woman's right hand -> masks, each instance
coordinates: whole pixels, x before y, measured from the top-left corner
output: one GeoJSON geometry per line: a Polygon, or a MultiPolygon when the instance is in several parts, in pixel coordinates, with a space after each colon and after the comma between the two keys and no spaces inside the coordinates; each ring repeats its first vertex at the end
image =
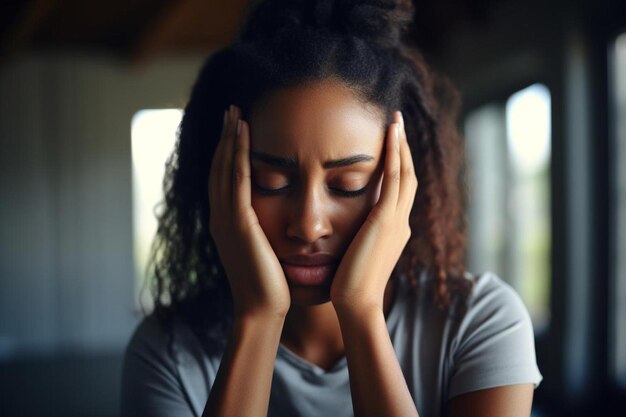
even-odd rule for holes
{"type": "Polygon", "coordinates": [[[229,281],[233,297],[236,317],[267,314],[285,316],[290,306],[291,301],[287,281],[279,261],[260,225],[251,203],[251,180],[249,154],[250,135],[248,123],[241,119],[239,135],[237,131],[237,124],[241,117],[241,112],[237,107],[231,105],[224,115],[224,122],[220,140],[215,153],[211,168],[209,180],[210,230],[229,281]]]}

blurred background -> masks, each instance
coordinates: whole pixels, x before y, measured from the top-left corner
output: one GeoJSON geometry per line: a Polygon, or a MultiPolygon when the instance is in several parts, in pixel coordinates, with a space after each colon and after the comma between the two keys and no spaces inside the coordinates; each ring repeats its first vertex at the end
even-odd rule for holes
{"type": "MultiPolygon", "coordinates": [[[[121,362],[125,346],[141,316],[140,301],[150,305],[150,298],[141,292],[147,251],[155,230],[154,209],[160,199],[164,160],[171,151],[181,113],[200,65],[209,54],[230,42],[243,22],[246,0],[20,0],[0,2],[0,416],[117,416],[121,362]]],[[[533,416],[626,416],[626,2],[622,0],[417,0],[415,41],[434,68],[449,76],[464,95],[460,126],[465,135],[468,166],[469,269],[474,272],[494,271],[514,286],[525,301],[534,323],[538,363],[545,380],[535,392],[533,416]]]]}

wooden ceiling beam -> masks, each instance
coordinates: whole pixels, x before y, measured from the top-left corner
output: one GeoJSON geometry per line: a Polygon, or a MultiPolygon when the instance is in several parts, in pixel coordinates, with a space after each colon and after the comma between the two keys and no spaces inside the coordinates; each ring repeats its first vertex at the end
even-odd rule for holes
{"type": "Polygon", "coordinates": [[[135,44],[131,48],[131,59],[134,65],[140,64],[159,51],[163,45],[172,34],[174,28],[179,27],[185,16],[186,10],[195,0],[171,0],[164,4],[160,13],[158,13],[155,19],[147,24],[144,32],[140,34],[135,44]]]}
{"type": "Polygon", "coordinates": [[[48,15],[55,5],[55,0],[32,0],[23,7],[21,14],[16,20],[16,22],[12,28],[8,30],[2,40],[0,49],[3,53],[4,58],[10,57],[27,48],[35,35],[37,30],[48,15]]]}
{"type": "Polygon", "coordinates": [[[161,11],[153,21],[149,23],[131,48],[131,61],[134,66],[140,66],[148,60],[163,51],[174,48],[181,44],[194,48],[210,50],[230,40],[230,33],[234,34],[241,23],[245,8],[248,4],[248,0],[213,0],[209,2],[205,0],[171,0],[164,5],[161,11]],[[189,38],[197,40],[195,44],[189,42],[189,38]],[[198,25],[199,18],[205,21],[198,25]]]}

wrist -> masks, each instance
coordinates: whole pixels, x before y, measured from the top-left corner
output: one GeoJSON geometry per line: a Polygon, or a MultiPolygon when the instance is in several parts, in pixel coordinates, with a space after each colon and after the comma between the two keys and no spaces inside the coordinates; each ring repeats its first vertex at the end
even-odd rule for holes
{"type": "Polygon", "coordinates": [[[383,307],[377,303],[371,302],[373,303],[333,303],[339,321],[354,320],[361,320],[366,321],[378,315],[382,315],[384,317],[383,307]]]}
{"type": "Polygon", "coordinates": [[[243,323],[261,324],[265,326],[270,325],[278,325],[282,327],[286,318],[286,312],[280,311],[260,309],[250,310],[241,310],[235,309],[234,322],[243,323]]]}

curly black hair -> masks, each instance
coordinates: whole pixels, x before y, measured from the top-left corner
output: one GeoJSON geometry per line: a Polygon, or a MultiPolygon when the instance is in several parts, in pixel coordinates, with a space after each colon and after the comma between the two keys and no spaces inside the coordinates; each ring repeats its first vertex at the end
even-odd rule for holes
{"type": "Polygon", "coordinates": [[[420,185],[410,217],[412,235],[395,268],[408,276],[413,286],[418,290],[416,270],[423,268],[430,270],[432,292],[436,306],[447,309],[454,293],[468,294],[472,282],[464,278],[466,222],[463,207],[465,195],[462,180],[464,153],[456,125],[459,96],[445,78],[436,75],[429,69],[420,53],[407,40],[415,8],[409,0],[267,0],[252,9],[242,31],[232,44],[216,52],[207,59],[194,86],[180,126],[175,150],[168,160],[163,185],[165,198],[158,219],[158,231],[153,243],[149,270],[153,271],[152,289],[156,315],[164,321],[176,314],[182,316],[202,339],[216,329],[222,334],[231,325],[233,303],[228,282],[208,227],[210,215],[207,185],[211,162],[219,139],[224,109],[233,102],[241,108],[244,119],[248,119],[256,104],[276,90],[315,82],[333,77],[351,89],[358,98],[383,110],[388,125],[395,110],[401,110],[418,180],[420,185]]]}

